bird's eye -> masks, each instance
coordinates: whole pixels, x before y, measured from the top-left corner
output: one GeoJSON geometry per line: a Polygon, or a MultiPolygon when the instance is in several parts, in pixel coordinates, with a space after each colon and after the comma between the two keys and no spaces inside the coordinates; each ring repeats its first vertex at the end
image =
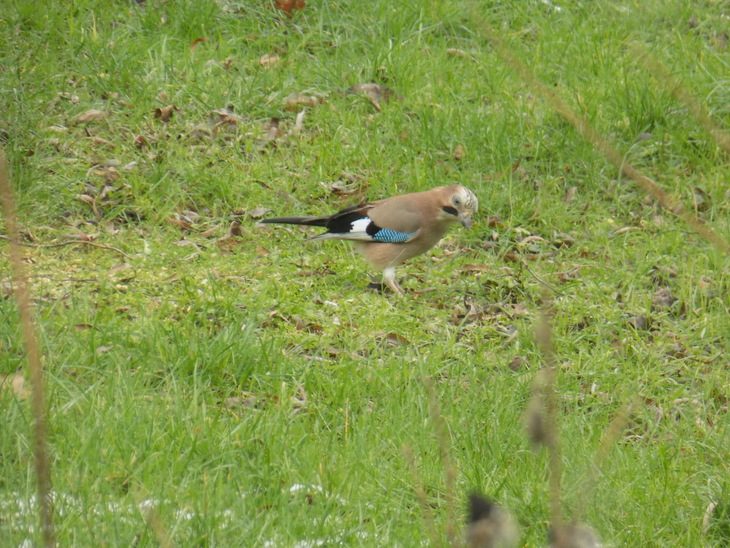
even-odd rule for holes
{"type": "Polygon", "coordinates": [[[458,207],[461,203],[461,201],[458,196],[454,196],[452,199],[452,201],[453,205],[458,207]]]}

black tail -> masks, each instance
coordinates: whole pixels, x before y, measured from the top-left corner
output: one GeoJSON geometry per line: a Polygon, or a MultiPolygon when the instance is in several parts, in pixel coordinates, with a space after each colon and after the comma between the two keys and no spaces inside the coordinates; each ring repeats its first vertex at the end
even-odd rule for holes
{"type": "Polygon", "coordinates": [[[332,216],[314,217],[297,216],[299,217],[285,217],[264,219],[260,221],[261,223],[282,224],[304,225],[311,226],[326,227],[328,222],[332,216]]]}

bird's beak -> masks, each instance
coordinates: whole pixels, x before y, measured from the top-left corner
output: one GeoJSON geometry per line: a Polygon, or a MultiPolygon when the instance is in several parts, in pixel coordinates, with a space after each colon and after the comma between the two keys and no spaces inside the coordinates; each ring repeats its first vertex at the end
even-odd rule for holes
{"type": "Polygon", "coordinates": [[[459,213],[457,217],[459,221],[465,228],[470,229],[472,220],[470,215],[465,215],[461,213],[459,213]]]}

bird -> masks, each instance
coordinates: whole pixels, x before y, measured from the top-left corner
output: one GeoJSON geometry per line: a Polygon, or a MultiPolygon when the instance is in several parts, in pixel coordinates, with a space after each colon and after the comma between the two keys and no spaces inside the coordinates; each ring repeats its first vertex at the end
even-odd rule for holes
{"type": "Polygon", "coordinates": [[[346,208],[331,215],[284,217],[262,219],[261,223],[301,225],[327,228],[326,232],[311,237],[308,241],[335,239],[353,241],[356,249],[370,264],[383,271],[383,281],[396,295],[401,296],[405,293],[396,280],[394,269],[403,262],[426,252],[439,242],[452,224],[460,223],[467,229],[471,227],[472,218],[478,209],[478,200],[475,194],[465,186],[457,185],[441,186],[425,191],[399,195],[346,208]]]}

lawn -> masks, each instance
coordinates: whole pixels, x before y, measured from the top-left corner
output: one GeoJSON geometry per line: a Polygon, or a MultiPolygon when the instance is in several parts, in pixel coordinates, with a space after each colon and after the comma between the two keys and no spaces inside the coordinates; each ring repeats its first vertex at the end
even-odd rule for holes
{"type": "MultiPolygon", "coordinates": [[[[548,358],[535,337],[542,309],[551,303],[564,515],[584,521],[609,546],[726,546],[730,541],[730,335],[730,258],[626,177],[554,110],[487,38],[489,25],[513,54],[638,169],[726,241],[730,236],[729,155],[640,52],[649,52],[722,127],[730,128],[728,3],[714,0],[426,2],[312,0],[289,15],[267,0],[5,1],[0,8],[0,136],[13,180],[45,371],[55,531],[59,546],[413,546],[448,542],[447,529],[466,520],[468,494],[478,490],[510,511],[521,527],[521,546],[547,546],[551,518],[550,451],[532,445],[522,424],[536,377],[548,358]],[[314,229],[258,224],[264,217],[326,214],[356,203],[443,185],[463,184],[476,192],[481,206],[471,230],[454,227],[437,248],[397,269],[405,297],[367,288],[375,272],[344,242],[303,243],[314,229]],[[610,424],[631,401],[635,406],[617,440],[599,449],[610,424]]],[[[25,352],[11,281],[6,220],[0,217],[0,375],[0,403],[6,411],[0,435],[0,532],[5,546],[41,545],[25,352]]]]}

